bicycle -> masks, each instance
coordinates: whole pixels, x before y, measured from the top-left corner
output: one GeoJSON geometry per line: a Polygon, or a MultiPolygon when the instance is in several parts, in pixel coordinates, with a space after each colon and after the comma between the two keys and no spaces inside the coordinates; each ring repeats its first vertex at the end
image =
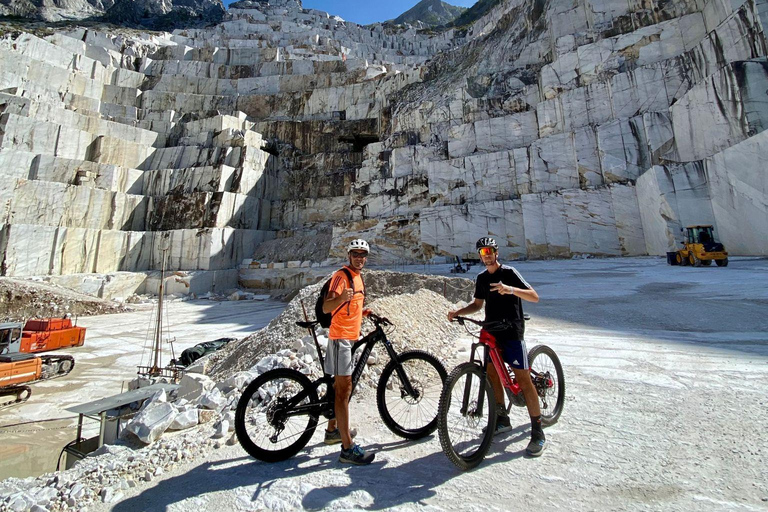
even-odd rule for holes
{"type": "MultiPolygon", "coordinates": [[[[491,331],[504,330],[509,324],[505,321],[484,322],[465,317],[458,316],[454,318],[471,334],[479,338],[478,342],[472,344],[470,360],[453,369],[446,380],[440,399],[438,418],[438,428],[439,438],[443,451],[452,463],[463,470],[474,468],[483,460],[489,449],[496,427],[497,418],[495,393],[487,375],[488,362],[493,364],[505,390],[509,403],[506,409],[508,414],[513,405],[522,407],[526,405],[522,390],[502,358],[491,331]],[[471,333],[465,322],[473,323],[482,327],[479,335],[471,333]],[[483,358],[478,357],[477,350],[483,347],[483,358]]],[[[537,345],[528,352],[530,372],[540,401],[542,426],[548,426],[557,422],[563,410],[565,391],[565,383],[561,363],[553,350],[545,345],[537,345]]]]}
{"type": "MultiPolygon", "coordinates": [[[[333,376],[326,374],[313,381],[297,370],[286,368],[277,368],[264,373],[247,386],[238,402],[235,417],[235,431],[240,444],[251,456],[266,462],[276,462],[292,457],[307,444],[315,432],[320,416],[330,419],[334,417],[333,376]]],[[[352,350],[353,358],[359,347],[363,348],[352,372],[352,394],[356,388],[372,350],[377,343],[382,342],[391,360],[382,371],[377,388],[377,408],[385,425],[395,434],[406,439],[417,439],[431,434],[437,427],[437,415],[440,392],[447,373],[441,362],[428,352],[413,350],[397,353],[382,326],[394,325],[385,318],[372,314],[367,317],[374,323],[374,329],[354,344],[352,350]]],[[[318,321],[295,322],[312,333],[320,364],[324,369],[324,362],[315,330],[318,321]]]]}

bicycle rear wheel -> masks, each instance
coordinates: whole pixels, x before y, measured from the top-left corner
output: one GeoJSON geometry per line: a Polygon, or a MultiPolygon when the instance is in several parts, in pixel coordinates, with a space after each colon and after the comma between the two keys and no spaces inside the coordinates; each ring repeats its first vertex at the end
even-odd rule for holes
{"type": "Polygon", "coordinates": [[[544,426],[552,425],[557,422],[563,410],[565,395],[565,383],[563,369],[558,357],[552,348],[544,345],[537,345],[529,351],[528,358],[532,376],[539,400],[541,412],[541,419],[544,426]]]}
{"type": "Polygon", "coordinates": [[[481,398],[481,384],[484,377],[482,369],[475,363],[463,363],[454,369],[447,378],[441,395],[438,417],[438,434],[443,451],[452,463],[463,470],[468,470],[478,465],[484,458],[490,447],[496,424],[495,396],[490,382],[485,378],[484,393],[481,398]],[[482,397],[482,406],[479,405],[482,397]]]}
{"type": "Polygon", "coordinates": [[[440,396],[447,373],[442,364],[436,357],[426,352],[413,350],[399,354],[397,361],[390,361],[382,372],[377,388],[377,406],[383,421],[392,432],[406,439],[417,439],[432,433],[437,427],[437,419],[440,396]],[[409,395],[396,370],[399,362],[411,386],[418,395],[409,395]]]}
{"type": "Polygon", "coordinates": [[[291,414],[294,409],[287,402],[300,393],[305,393],[305,398],[297,405],[306,405],[318,402],[317,394],[310,381],[306,376],[293,369],[280,368],[266,372],[246,387],[238,403],[235,416],[235,431],[240,444],[251,456],[266,462],[275,462],[287,459],[294,455],[308,443],[314,433],[319,418],[308,414],[291,414]]]}

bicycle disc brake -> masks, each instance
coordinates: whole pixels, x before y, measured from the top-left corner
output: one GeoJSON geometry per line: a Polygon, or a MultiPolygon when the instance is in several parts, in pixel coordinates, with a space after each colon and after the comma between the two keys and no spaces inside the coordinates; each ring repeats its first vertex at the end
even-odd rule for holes
{"type": "Polygon", "coordinates": [[[409,405],[415,405],[419,403],[423,392],[420,391],[421,386],[419,382],[411,381],[411,386],[414,392],[413,394],[409,394],[406,389],[404,385],[401,384],[400,389],[401,399],[405,400],[409,405]]]}

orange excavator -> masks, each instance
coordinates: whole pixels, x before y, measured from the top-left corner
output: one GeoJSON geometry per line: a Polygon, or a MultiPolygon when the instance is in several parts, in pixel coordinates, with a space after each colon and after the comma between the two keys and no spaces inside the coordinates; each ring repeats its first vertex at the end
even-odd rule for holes
{"type": "Polygon", "coordinates": [[[74,326],[69,318],[30,319],[26,324],[13,322],[0,324],[0,408],[24,402],[31,396],[32,390],[29,385],[39,381],[60,377],[69,374],[75,366],[74,357],[67,355],[34,355],[40,352],[82,346],[85,338],[85,328],[74,326]]]}

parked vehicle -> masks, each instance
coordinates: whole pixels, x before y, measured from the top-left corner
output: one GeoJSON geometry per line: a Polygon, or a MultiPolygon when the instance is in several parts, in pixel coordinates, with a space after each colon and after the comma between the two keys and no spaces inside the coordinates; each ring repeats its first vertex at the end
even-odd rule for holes
{"type": "Polygon", "coordinates": [[[667,262],[671,265],[679,265],[684,266],[689,265],[697,267],[704,265],[709,266],[714,261],[718,267],[724,267],[728,265],[728,253],[725,249],[722,243],[716,241],[713,232],[713,227],[710,225],[694,225],[685,228],[685,237],[682,242],[684,247],[676,251],[667,252],[667,262]]]}
{"type": "Polygon", "coordinates": [[[71,372],[75,365],[74,357],[67,355],[34,355],[39,352],[83,346],[86,328],[74,326],[69,318],[30,319],[27,323],[13,322],[0,324],[0,409],[27,401],[33,392],[29,384],[63,376],[71,372]]]}

